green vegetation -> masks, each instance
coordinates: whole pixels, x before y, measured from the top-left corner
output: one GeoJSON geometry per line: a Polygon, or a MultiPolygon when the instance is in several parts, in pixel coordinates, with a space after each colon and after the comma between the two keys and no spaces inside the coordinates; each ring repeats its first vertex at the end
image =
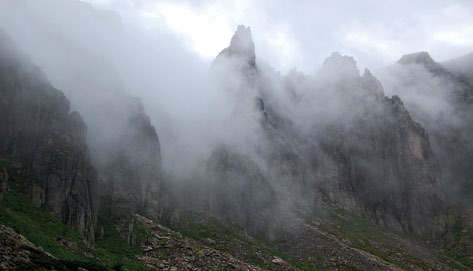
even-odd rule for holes
{"type": "Polygon", "coordinates": [[[261,238],[248,238],[241,229],[236,226],[224,225],[209,217],[206,224],[199,223],[194,219],[192,215],[186,214],[182,214],[182,218],[185,219],[187,226],[183,229],[177,229],[185,236],[195,240],[201,241],[210,238],[215,242],[205,244],[215,249],[226,252],[232,255],[237,256],[244,261],[253,265],[269,270],[280,270],[271,263],[273,256],[277,256],[298,269],[304,271],[310,271],[315,270],[310,263],[305,262],[301,262],[275,250],[271,249],[271,245],[261,238]]]}
{"type": "Polygon", "coordinates": [[[444,244],[445,242],[444,249],[445,255],[439,254],[438,257],[441,260],[445,262],[451,267],[458,270],[469,270],[473,269],[472,257],[469,253],[468,248],[468,244],[473,244],[473,229],[469,229],[465,226],[465,222],[460,218],[452,228],[451,233],[445,237],[444,244]],[[454,261],[450,260],[454,258],[454,261]]]}
{"type": "Polygon", "coordinates": [[[97,241],[96,243],[90,244],[79,234],[63,224],[50,214],[35,207],[24,196],[17,192],[12,191],[7,194],[5,199],[0,205],[0,224],[3,224],[13,229],[17,232],[23,235],[32,242],[57,258],[59,262],[55,262],[51,258],[45,257],[32,260],[39,264],[43,263],[48,266],[58,266],[62,265],[74,270],[79,266],[91,270],[147,270],[141,263],[134,259],[136,255],[140,255],[140,249],[129,246],[123,239],[121,239],[109,219],[100,218],[100,224],[105,228],[105,235],[103,239],[97,241]]]}
{"type": "MultiPolygon", "coordinates": [[[[379,226],[368,221],[348,211],[341,209],[333,209],[327,211],[320,217],[322,220],[319,226],[323,231],[330,233],[336,236],[341,240],[345,240],[349,243],[351,247],[362,250],[379,257],[387,262],[394,264],[404,270],[413,270],[407,266],[406,262],[424,268],[431,269],[423,263],[406,254],[399,242],[394,236],[388,233],[379,226]],[[398,261],[398,256],[406,261],[398,261]]],[[[411,239],[408,235],[403,237],[407,239],[411,239]]]]}

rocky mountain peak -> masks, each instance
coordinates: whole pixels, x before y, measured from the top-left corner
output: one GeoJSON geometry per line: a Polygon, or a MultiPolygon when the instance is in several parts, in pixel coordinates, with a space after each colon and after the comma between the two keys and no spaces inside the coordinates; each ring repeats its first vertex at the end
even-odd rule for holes
{"type": "Polygon", "coordinates": [[[432,72],[436,73],[440,72],[444,70],[442,66],[435,61],[430,55],[428,52],[422,51],[424,52],[420,52],[404,55],[398,61],[399,64],[404,65],[411,65],[415,64],[424,66],[427,69],[432,72]]]}
{"type": "Polygon", "coordinates": [[[399,61],[398,62],[402,64],[410,64],[415,63],[420,64],[418,63],[427,64],[431,64],[436,62],[432,59],[432,58],[428,52],[422,51],[423,52],[418,52],[410,54],[403,55],[399,61]]]}
{"type": "Polygon", "coordinates": [[[225,48],[217,57],[217,59],[222,56],[230,57],[235,56],[241,58],[247,59],[248,64],[252,67],[256,67],[256,63],[255,48],[251,33],[251,28],[243,25],[239,25],[236,31],[231,40],[229,47],[225,48]]]}
{"type": "Polygon", "coordinates": [[[251,31],[250,27],[246,27],[242,25],[239,25],[235,33],[232,38],[230,43],[229,50],[235,53],[245,55],[249,57],[255,57],[255,50],[254,43],[252,38],[251,31]]]}
{"type": "Polygon", "coordinates": [[[359,77],[359,72],[357,67],[356,62],[353,57],[344,55],[343,56],[337,52],[333,52],[330,57],[326,58],[320,71],[320,74],[327,77],[346,78],[354,78],[359,77]]]}

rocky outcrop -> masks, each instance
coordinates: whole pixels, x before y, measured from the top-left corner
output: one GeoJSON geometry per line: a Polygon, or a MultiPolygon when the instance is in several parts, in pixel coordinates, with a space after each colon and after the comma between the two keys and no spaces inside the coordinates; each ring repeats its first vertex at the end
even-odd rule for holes
{"type": "MultiPolygon", "coordinates": [[[[101,191],[101,195],[110,201],[109,206],[114,217],[126,217],[134,213],[140,213],[145,214],[149,217],[155,219],[159,218],[159,191],[161,169],[160,144],[155,128],[151,125],[149,117],[145,113],[143,106],[138,99],[134,100],[130,100],[130,106],[120,134],[110,144],[98,145],[96,147],[107,152],[103,154],[103,161],[98,168],[100,179],[102,184],[101,191]]],[[[103,135],[108,134],[105,131],[103,135]]]]}
{"type": "Polygon", "coordinates": [[[7,168],[8,182],[22,190],[27,197],[38,207],[51,213],[89,238],[93,239],[97,213],[96,208],[96,173],[90,163],[86,140],[87,129],[80,115],[76,112],[70,113],[69,102],[62,92],[52,87],[40,69],[32,64],[28,58],[19,53],[12,42],[5,35],[0,33],[0,114],[2,118],[2,124],[0,128],[0,159],[8,162],[11,166],[7,168]]]}
{"type": "Polygon", "coordinates": [[[60,268],[63,270],[69,270],[50,254],[45,252],[43,248],[37,246],[28,240],[23,236],[13,231],[14,230],[3,225],[0,225],[0,270],[25,270],[29,269],[36,270],[51,270],[51,268],[60,268]]]}
{"type": "Polygon", "coordinates": [[[472,181],[473,171],[471,165],[473,161],[473,141],[471,136],[473,129],[471,118],[473,114],[473,85],[461,74],[454,74],[432,59],[428,53],[423,52],[404,56],[395,64],[383,70],[380,74],[389,91],[402,97],[408,110],[416,121],[423,125],[429,134],[434,152],[440,163],[442,170],[442,179],[448,191],[452,193],[452,198],[458,205],[471,204],[470,195],[473,190],[472,181]]]}

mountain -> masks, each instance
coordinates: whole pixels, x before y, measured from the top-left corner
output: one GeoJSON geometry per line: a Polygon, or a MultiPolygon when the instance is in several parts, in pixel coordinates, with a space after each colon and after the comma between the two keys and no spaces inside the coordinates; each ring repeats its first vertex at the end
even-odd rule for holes
{"type": "Polygon", "coordinates": [[[109,57],[100,54],[94,46],[99,43],[111,48],[113,44],[125,43],[124,29],[120,18],[114,13],[96,10],[89,4],[79,1],[66,1],[48,0],[43,3],[28,1],[2,3],[4,8],[12,10],[11,14],[4,14],[5,25],[14,25],[6,28],[16,40],[20,48],[41,66],[52,85],[62,90],[70,100],[72,108],[79,112],[88,128],[84,139],[89,149],[91,163],[95,169],[97,182],[97,201],[102,211],[106,209],[116,220],[123,220],[124,236],[128,230],[130,215],[139,212],[156,219],[162,215],[159,199],[161,176],[161,148],[158,135],[148,116],[141,99],[130,95],[128,89],[119,77],[119,71],[115,64],[109,57]],[[64,14],[56,12],[48,13],[44,8],[45,4],[64,11],[64,14]],[[35,33],[48,33],[47,35],[39,34],[30,35],[25,43],[24,33],[32,27],[35,33]],[[92,31],[85,30],[84,21],[88,22],[92,31]],[[109,40],[102,37],[113,34],[115,40],[109,40]],[[63,20],[63,24],[56,24],[55,20],[63,20]]]}
{"type": "Polygon", "coordinates": [[[471,53],[466,55],[446,61],[442,62],[441,65],[451,72],[458,75],[464,76],[470,79],[470,83],[472,81],[473,75],[472,68],[473,70],[473,53],[471,53]]]}
{"type": "Polygon", "coordinates": [[[307,181],[310,174],[300,158],[275,128],[264,109],[264,103],[257,85],[258,71],[256,63],[255,50],[250,28],[240,25],[231,40],[229,47],[224,49],[215,59],[211,69],[215,76],[232,78],[218,85],[221,91],[239,97],[236,102],[228,106],[239,113],[231,120],[234,126],[240,129],[242,125],[249,128],[250,133],[246,132],[241,133],[232,140],[216,147],[213,151],[207,163],[207,174],[211,182],[211,189],[209,209],[211,213],[223,216],[228,221],[241,226],[251,234],[255,234],[270,239],[276,239],[284,228],[282,221],[287,214],[283,210],[290,208],[293,203],[289,199],[296,195],[303,197],[310,193],[301,193],[301,184],[307,181]]]}
{"type": "Polygon", "coordinates": [[[440,163],[442,175],[442,181],[457,205],[470,206],[471,202],[469,195],[471,191],[471,164],[473,160],[472,154],[473,143],[470,136],[473,129],[471,123],[473,95],[473,85],[467,80],[463,74],[452,72],[433,60],[427,52],[405,55],[395,64],[385,69],[380,73],[383,83],[390,92],[398,94],[405,102],[407,108],[415,120],[424,126],[429,134],[434,152],[440,163]]]}
{"type": "MultiPolygon", "coordinates": [[[[300,77],[297,84],[288,89],[299,98],[283,104],[274,104],[269,114],[269,118],[280,124],[280,132],[294,147],[315,175],[303,190],[317,190],[322,200],[359,214],[367,219],[396,232],[412,233],[429,238],[434,238],[446,232],[453,220],[448,201],[439,180],[440,168],[431,148],[428,136],[424,128],[413,120],[399,97],[386,98],[381,84],[367,69],[361,77],[353,58],[334,53],[326,59],[321,70],[314,76],[300,77]],[[291,115],[286,113],[287,106],[300,109],[291,115]]],[[[271,89],[265,89],[265,96],[271,96],[271,89]]]]}
{"type": "Polygon", "coordinates": [[[0,111],[3,119],[0,131],[0,158],[3,175],[4,187],[13,185],[31,200],[34,205],[53,214],[64,223],[71,226],[92,240],[95,238],[95,229],[97,218],[97,174],[90,161],[88,148],[86,144],[87,128],[78,112],[70,112],[69,101],[62,92],[52,87],[42,71],[25,56],[17,50],[15,45],[4,33],[0,31],[0,62],[1,76],[0,80],[1,102],[0,111]]]}
{"type": "MultiPolygon", "coordinates": [[[[215,99],[216,104],[208,103],[207,121],[182,125],[202,125],[201,130],[217,130],[207,133],[196,133],[197,129],[182,129],[193,142],[179,149],[161,141],[159,135],[170,127],[150,117],[165,113],[148,106],[153,102],[130,95],[147,86],[157,95],[150,96],[170,103],[174,101],[154,87],[171,87],[155,78],[153,83],[125,79],[140,73],[159,73],[150,62],[161,61],[173,70],[172,63],[150,57],[147,62],[133,61],[134,55],[149,53],[148,48],[125,29],[116,15],[97,10],[79,1],[45,0],[41,2],[25,0],[0,4],[13,13],[2,12],[0,23],[12,37],[0,37],[0,137],[0,270],[368,270],[471,270],[473,219],[469,212],[471,148],[471,105],[472,89],[467,77],[436,62],[425,52],[404,56],[395,64],[374,75],[367,69],[360,75],[355,59],[335,52],[325,59],[320,70],[311,75],[293,70],[285,76],[274,70],[257,57],[250,27],[239,25],[228,47],[221,51],[210,65],[209,84],[192,86],[197,94],[182,92],[194,99],[215,99]],[[48,13],[44,3],[57,5],[66,14],[48,13]],[[166,159],[183,174],[175,174],[161,163],[166,159]],[[188,157],[198,160],[191,165],[173,157],[188,157]],[[174,150],[184,150],[179,156],[165,157],[174,150]],[[212,88],[215,92],[204,92],[204,88],[212,88]]],[[[175,119],[187,114],[201,114],[181,103],[175,119]]],[[[189,77],[184,68],[179,73],[179,80],[189,77]]]]}

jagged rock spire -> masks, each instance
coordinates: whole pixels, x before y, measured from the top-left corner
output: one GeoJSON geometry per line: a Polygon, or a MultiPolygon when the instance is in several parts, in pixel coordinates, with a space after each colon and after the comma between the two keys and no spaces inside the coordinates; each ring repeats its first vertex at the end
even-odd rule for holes
{"type": "Polygon", "coordinates": [[[224,49],[217,57],[218,58],[223,55],[224,56],[236,56],[241,57],[247,59],[248,63],[251,67],[255,67],[256,63],[255,48],[251,33],[251,28],[243,25],[239,25],[237,29],[230,42],[230,46],[224,49]]]}

